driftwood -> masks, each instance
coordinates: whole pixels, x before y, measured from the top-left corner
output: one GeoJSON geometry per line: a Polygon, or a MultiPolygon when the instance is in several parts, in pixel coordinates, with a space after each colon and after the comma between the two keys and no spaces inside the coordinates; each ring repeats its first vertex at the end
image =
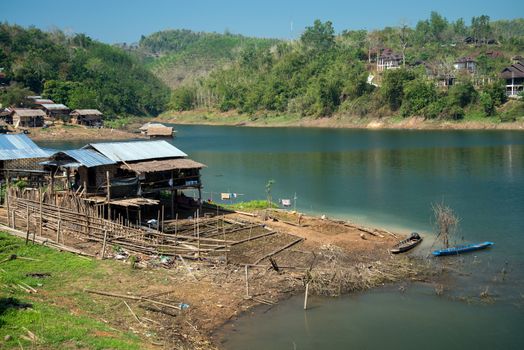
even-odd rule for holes
{"type": "Polygon", "coordinates": [[[114,293],[84,289],[85,292],[93,294],[118,298],[125,299],[133,300],[143,302],[150,302],[150,303],[170,308],[178,310],[181,310],[181,307],[177,305],[167,304],[169,303],[162,302],[146,297],[130,295],[126,295],[114,293]]]}
{"type": "Polygon", "coordinates": [[[286,249],[287,249],[300,242],[304,240],[304,238],[300,238],[282,247],[277,249],[266,255],[260,258],[256,261],[255,260],[254,265],[256,265],[258,264],[265,259],[275,255],[281,252],[286,249]]]}

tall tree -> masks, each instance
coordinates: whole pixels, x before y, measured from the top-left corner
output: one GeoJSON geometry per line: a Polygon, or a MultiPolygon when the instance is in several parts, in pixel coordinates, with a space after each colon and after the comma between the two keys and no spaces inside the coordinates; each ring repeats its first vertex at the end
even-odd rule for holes
{"type": "Polygon", "coordinates": [[[318,19],[314,21],[313,26],[306,27],[306,28],[300,39],[303,45],[308,48],[316,52],[321,52],[326,51],[330,49],[334,46],[335,42],[335,32],[331,21],[327,21],[323,23],[318,19]]]}

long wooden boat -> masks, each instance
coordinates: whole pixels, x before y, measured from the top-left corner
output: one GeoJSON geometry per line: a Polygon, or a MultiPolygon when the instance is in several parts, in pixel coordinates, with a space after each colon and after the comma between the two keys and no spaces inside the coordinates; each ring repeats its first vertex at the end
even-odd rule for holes
{"type": "Polygon", "coordinates": [[[408,238],[401,241],[392,247],[390,250],[391,253],[396,254],[402,253],[414,248],[416,246],[421,243],[422,239],[417,232],[413,232],[408,238]]]}
{"type": "Polygon", "coordinates": [[[439,250],[434,251],[431,253],[435,256],[439,256],[456,255],[473,251],[475,251],[487,248],[495,244],[492,242],[487,241],[481,243],[465,245],[457,246],[439,250]]]}

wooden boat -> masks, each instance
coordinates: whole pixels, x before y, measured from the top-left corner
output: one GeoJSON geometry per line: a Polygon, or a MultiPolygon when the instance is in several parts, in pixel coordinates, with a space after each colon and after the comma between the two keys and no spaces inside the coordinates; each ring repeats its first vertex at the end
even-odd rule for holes
{"type": "Polygon", "coordinates": [[[463,253],[484,249],[494,245],[494,242],[492,242],[487,241],[481,243],[465,245],[457,246],[439,250],[434,251],[431,253],[435,256],[439,256],[456,255],[463,253]]]}
{"type": "Polygon", "coordinates": [[[394,246],[390,249],[390,252],[394,254],[402,253],[414,248],[416,246],[421,243],[422,239],[417,232],[413,232],[408,238],[401,241],[394,246]]]}

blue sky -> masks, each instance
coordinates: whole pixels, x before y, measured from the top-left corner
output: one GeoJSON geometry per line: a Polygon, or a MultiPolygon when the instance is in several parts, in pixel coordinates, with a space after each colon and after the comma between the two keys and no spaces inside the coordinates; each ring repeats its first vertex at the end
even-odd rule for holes
{"type": "Polygon", "coordinates": [[[402,20],[413,26],[418,20],[427,18],[433,9],[451,20],[463,17],[468,24],[471,17],[486,14],[493,19],[510,19],[524,16],[524,0],[495,1],[491,0],[462,1],[452,0],[425,1],[389,0],[326,0],[322,1],[300,0],[266,0],[262,1],[236,0],[221,1],[203,0],[83,0],[0,0],[0,20],[27,26],[32,25],[45,30],[56,27],[74,33],[84,33],[94,38],[108,43],[121,42],[136,42],[142,34],[146,35],[159,30],[184,28],[199,31],[233,32],[251,36],[285,38],[295,38],[316,19],[331,20],[338,32],[347,29],[372,29],[398,25],[402,20]]]}

